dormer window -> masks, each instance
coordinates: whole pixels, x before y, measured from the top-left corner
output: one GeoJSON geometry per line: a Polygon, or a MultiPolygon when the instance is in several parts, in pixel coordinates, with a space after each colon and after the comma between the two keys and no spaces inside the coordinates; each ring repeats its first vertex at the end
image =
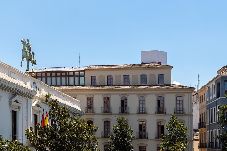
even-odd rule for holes
{"type": "Polygon", "coordinates": [[[123,84],[126,85],[130,85],[130,79],[129,75],[123,75],[123,84]]]}
{"type": "Polygon", "coordinates": [[[108,75],[107,78],[107,84],[108,86],[112,86],[113,84],[113,76],[112,75],[108,75]]]}
{"type": "Polygon", "coordinates": [[[158,77],[158,84],[160,85],[164,85],[164,74],[159,74],[158,77]]]}
{"type": "Polygon", "coordinates": [[[140,84],[142,85],[146,85],[147,83],[147,75],[145,74],[141,74],[140,77],[140,84]]]}
{"type": "Polygon", "coordinates": [[[91,86],[96,86],[96,76],[91,76],[91,86]]]}

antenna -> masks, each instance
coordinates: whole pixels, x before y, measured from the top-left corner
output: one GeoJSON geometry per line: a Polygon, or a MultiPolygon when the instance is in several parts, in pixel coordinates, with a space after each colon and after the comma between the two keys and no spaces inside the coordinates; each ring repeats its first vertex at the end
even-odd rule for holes
{"type": "Polygon", "coordinates": [[[200,75],[198,73],[198,79],[197,88],[197,92],[199,90],[200,80],[200,75]]]}
{"type": "Polygon", "coordinates": [[[79,54],[79,69],[80,67],[80,52],[79,54]]]}

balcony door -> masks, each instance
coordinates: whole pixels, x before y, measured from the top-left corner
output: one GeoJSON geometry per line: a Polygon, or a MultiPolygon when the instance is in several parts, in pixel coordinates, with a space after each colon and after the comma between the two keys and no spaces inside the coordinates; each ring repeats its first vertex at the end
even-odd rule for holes
{"type": "Polygon", "coordinates": [[[104,109],[103,112],[105,113],[109,113],[110,111],[110,97],[106,97],[102,98],[105,99],[103,101],[104,105],[104,109]]]}
{"type": "Polygon", "coordinates": [[[139,124],[139,138],[144,139],[142,138],[146,138],[146,122],[144,121],[140,121],[139,124]]]}
{"type": "Polygon", "coordinates": [[[157,123],[157,128],[158,134],[157,138],[161,138],[162,135],[164,135],[164,125],[161,121],[157,123]]]}
{"type": "Polygon", "coordinates": [[[121,99],[121,105],[120,109],[121,113],[127,113],[127,97],[123,96],[121,99]]]}
{"type": "Polygon", "coordinates": [[[157,109],[158,113],[164,113],[164,97],[162,96],[158,96],[157,101],[157,109]]]}

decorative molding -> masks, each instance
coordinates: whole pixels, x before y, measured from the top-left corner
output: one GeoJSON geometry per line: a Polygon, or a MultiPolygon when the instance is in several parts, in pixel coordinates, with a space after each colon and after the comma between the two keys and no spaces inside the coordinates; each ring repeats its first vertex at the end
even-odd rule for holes
{"type": "Polygon", "coordinates": [[[21,108],[22,101],[21,100],[22,98],[17,95],[14,95],[13,97],[9,99],[9,105],[11,109],[15,111],[19,111],[21,108]]]}
{"type": "Polygon", "coordinates": [[[26,88],[15,83],[8,81],[4,79],[0,78],[0,88],[1,90],[9,92],[15,94],[25,97],[30,98],[32,98],[36,95],[36,91],[26,88]]]}

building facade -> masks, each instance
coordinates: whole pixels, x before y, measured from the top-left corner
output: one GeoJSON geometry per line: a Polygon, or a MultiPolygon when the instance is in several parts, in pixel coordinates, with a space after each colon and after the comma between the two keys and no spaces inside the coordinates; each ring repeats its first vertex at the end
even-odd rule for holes
{"type": "Polygon", "coordinates": [[[83,118],[87,120],[88,123],[92,123],[99,127],[96,136],[97,136],[100,150],[104,151],[108,144],[108,138],[112,132],[112,127],[116,122],[116,118],[123,115],[128,121],[134,132],[135,138],[133,142],[134,150],[137,151],[155,151],[159,150],[160,139],[161,135],[167,133],[165,126],[168,122],[171,115],[175,114],[182,122],[184,122],[188,129],[189,144],[187,150],[192,151],[192,142],[193,138],[192,133],[193,124],[192,109],[192,93],[195,88],[171,84],[171,72],[172,66],[152,63],[154,64],[139,64],[117,65],[99,65],[89,66],[82,69],[67,69],[67,68],[36,70],[29,73],[38,79],[38,75],[43,75],[43,81],[47,83],[47,75],[57,74],[66,76],[59,78],[59,85],[53,85],[53,79],[56,83],[56,78],[51,78],[51,84],[61,91],[81,101],[81,108],[84,112],[83,118]],[[70,81],[68,77],[69,74],[76,75],[80,71],[84,76],[84,85],[80,85],[75,82],[77,77],[74,77],[74,85],[69,85],[70,81]]]}
{"type": "Polygon", "coordinates": [[[207,151],[207,137],[206,132],[207,134],[206,125],[207,117],[206,112],[207,114],[206,105],[206,101],[205,97],[206,91],[206,87],[204,86],[198,91],[199,101],[199,122],[198,126],[199,130],[199,150],[202,151],[207,151]]]}
{"type": "MultiPolygon", "coordinates": [[[[206,122],[206,140],[207,144],[206,146],[208,151],[215,150],[221,150],[221,143],[218,137],[221,133],[221,128],[219,124],[218,123],[219,119],[218,112],[219,106],[222,105],[227,104],[227,97],[226,99],[227,91],[227,66],[225,66],[218,70],[217,74],[214,78],[201,88],[201,92],[202,92],[205,91],[205,97],[202,98],[205,99],[206,107],[206,112],[205,116],[206,122]]],[[[202,103],[201,102],[201,107],[200,112],[203,113],[204,111],[202,103]]]]}
{"type": "Polygon", "coordinates": [[[192,95],[193,110],[193,128],[194,132],[198,130],[199,129],[198,127],[199,119],[199,115],[198,117],[199,113],[199,103],[198,94],[195,90],[192,95]]]}
{"type": "Polygon", "coordinates": [[[80,104],[78,100],[75,99],[70,96],[65,94],[28,75],[23,73],[16,69],[4,63],[0,62],[0,122],[0,134],[4,139],[13,140],[17,140],[22,143],[26,145],[28,143],[25,135],[25,131],[31,127],[35,128],[34,127],[37,123],[41,123],[42,115],[46,115],[48,113],[49,109],[48,105],[45,102],[45,97],[47,94],[51,94],[51,98],[56,99],[60,102],[59,103],[67,105],[70,109],[72,113],[81,114],[80,104]]]}

